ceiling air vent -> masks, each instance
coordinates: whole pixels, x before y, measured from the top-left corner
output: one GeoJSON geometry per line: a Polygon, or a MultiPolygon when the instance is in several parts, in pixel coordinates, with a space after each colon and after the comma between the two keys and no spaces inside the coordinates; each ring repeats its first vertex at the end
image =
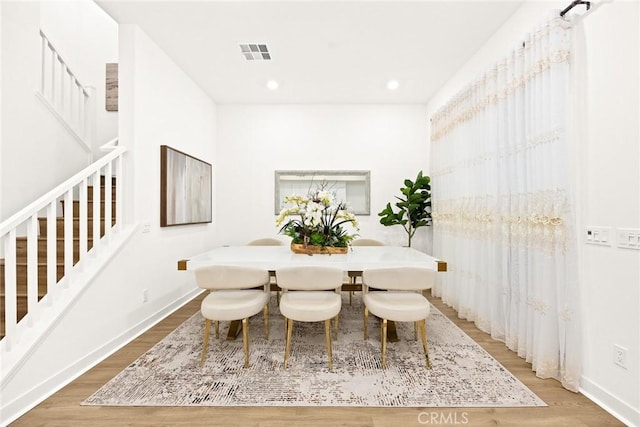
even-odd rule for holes
{"type": "Polygon", "coordinates": [[[241,51],[246,60],[271,60],[271,55],[269,52],[266,44],[240,44],[241,51]]]}

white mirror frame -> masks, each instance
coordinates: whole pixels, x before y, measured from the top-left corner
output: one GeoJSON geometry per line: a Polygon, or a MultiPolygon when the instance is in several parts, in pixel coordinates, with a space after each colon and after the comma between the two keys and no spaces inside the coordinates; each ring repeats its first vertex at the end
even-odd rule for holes
{"type": "Polygon", "coordinates": [[[319,184],[323,182],[327,182],[331,192],[331,184],[342,183],[348,187],[349,182],[356,183],[364,183],[364,186],[359,185],[357,191],[361,191],[364,194],[358,194],[358,199],[363,200],[360,205],[351,204],[349,200],[339,200],[346,202],[351,208],[352,213],[356,215],[370,215],[370,171],[364,170],[332,171],[324,170],[275,170],[275,183],[274,212],[277,216],[282,208],[282,200],[286,194],[283,194],[282,187],[284,183],[297,181],[308,182],[310,191],[314,183],[319,184]]]}

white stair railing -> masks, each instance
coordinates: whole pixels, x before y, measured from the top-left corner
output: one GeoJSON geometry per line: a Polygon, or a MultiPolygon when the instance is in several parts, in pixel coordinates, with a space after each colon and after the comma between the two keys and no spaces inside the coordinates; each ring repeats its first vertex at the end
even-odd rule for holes
{"type": "Polygon", "coordinates": [[[91,99],[93,88],[82,84],[71,70],[44,32],[40,29],[41,43],[41,80],[37,95],[41,100],[61,122],[89,155],[89,162],[92,158],[92,135],[95,118],[95,113],[91,99]]]}
{"type": "Polygon", "coordinates": [[[123,159],[126,149],[113,143],[114,149],[103,157],[52,190],[0,224],[0,244],[4,257],[4,276],[0,278],[5,298],[4,307],[0,307],[0,316],[4,316],[4,337],[1,341],[5,351],[10,351],[19,338],[22,328],[34,327],[43,304],[55,303],[56,294],[66,287],[75,271],[81,270],[86,257],[97,255],[104,242],[121,227],[123,203],[123,159]],[[24,289],[18,289],[19,270],[26,270],[26,289],[27,311],[25,316],[18,322],[18,299],[24,297],[24,289]],[[39,230],[39,218],[46,218],[46,263],[38,262],[38,239],[44,236],[39,230]],[[20,237],[26,237],[27,259],[26,264],[18,265],[17,242],[20,237]],[[38,290],[40,270],[46,266],[46,296],[41,299],[38,290]],[[59,240],[57,234],[58,208],[63,201],[63,232],[59,240]],[[58,282],[58,252],[61,248],[64,252],[63,259],[64,276],[58,282]],[[113,186],[116,176],[118,188],[115,199],[115,213],[111,208],[113,186]],[[101,238],[101,218],[104,224],[104,234],[101,238]],[[101,194],[101,186],[104,186],[104,201],[101,194]],[[74,231],[74,221],[78,222],[77,231],[74,231]],[[92,242],[92,248],[88,249],[89,238],[92,242]],[[91,186],[93,195],[89,200],[89,193],[91,186]],[[88,207],[91,202],[93,209],[89,212],[88,207]],[[91,236],[89,236],[89,221],[91,224],[91,236]],[[74,261],[74,250],[78,254],[74,261]],[[78,201],[78,208],[73,205],[78,201]],[[74,245],[74,238],[79,242],[74,245]]]}

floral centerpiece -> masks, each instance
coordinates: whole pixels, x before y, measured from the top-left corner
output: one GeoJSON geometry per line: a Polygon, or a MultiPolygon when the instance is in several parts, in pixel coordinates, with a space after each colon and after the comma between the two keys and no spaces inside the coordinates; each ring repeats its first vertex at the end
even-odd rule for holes
{"type": "Polygon", "coordinates": [[[281,227],[279,232],[292,238],[292,251],[297,252],[315,253],[332,252],[345,253],[350,243],[358,234],[348,232],[344,226],[348,224],[357,232],[358,224],[356,217],[347,210],[345,203],[341,202],[336,203],[333,193],[320,188],[307,196],[292,195],[284,197],[285,206],[279,214],[276,220],[276,225],[281,227]],[[329,248],[342,248],[343,250],[333,251],[329,248]]]}

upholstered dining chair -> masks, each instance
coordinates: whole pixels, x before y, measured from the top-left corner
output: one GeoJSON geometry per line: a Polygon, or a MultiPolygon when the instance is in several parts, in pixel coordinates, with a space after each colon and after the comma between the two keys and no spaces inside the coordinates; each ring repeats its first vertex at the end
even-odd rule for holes
{"type": "Polygon", "coordinates": [[[269,330],[268,319],[269,283],[269,271],[252,267],[212,265],[195,269],[196,284],[200,287],[211,291],[201,302],[201,312],[205,320],[205,328],[201,361],[203,367],[206,358],[210,332],[211,321],[215,321],[215,329],[216,339],[219,339],[219,321],[227,321],[242,320],[243,342],[245,360],[244,367],[249,367],[249,331],[248,318],[263,310],[264,316],[264,333],[267,340],[269,330]],[[261,286],[263,289],[254,289],[261,286]]]}
{"type": "MultiPolygon", "coordinates": [[[[247,243],[247,246],[280,246],[285,245],[283,241],[278,239],[268,237],[270,238],[261,238],[253,240],[247,243]]],[[[271,285],[277,286],[277,283],[275,279],[275,274],[270,274],[271,285]]],[[[280,297],[280,291],[276,289],[277,302],[279,303],[280,297]]]]}
{"type": "MultiPolygon", "coordinates": [[[[351,241],[351,246],[385,246],[385,244],[379,240],[368,238],[362,238],[351,241]]],[[[348,272],[348,279],[349,284],[354,286],[358,284],[358,278],[362,276],[360,272],[348,272]]],[[[349,305],[352,305],[352,300],[354,293],[352,289],[349,293],[349,305]]]]}
{"type": "Polygon", "coordinates": [[[280,310],[285,319],[286,331],[286,340],[284,362],[284,367],[287,368],[290,352],[293,326],[294,321],[307,322],[315,322],[324,321],[325,325],[326,344],[329,370],[332,370],[331,319],[335,319],[335,328],[337,334],[337,320],[341,307],[341,299],[339,290],[342,285],[343,273],[341,269],[322,266],[299,266],[295,267],[287,267],[276,270],[276,276],[278,284],[283,290],[280,302],[280,310]]]}
{"type": "Polygon", "coordinates": [[[414,339],[417,328],[419,328],[427,366],[431,368],[427,345],[425,320],[430,312],[430,304],[421,291],[432,288],[435,278],[435,270],[424,267],[396,267],[364,270],[362,274],[364,311],[364,340],[368,339],[368,316],[369,312],[381,319],[381,351],[382,367],[386,367],[387,324],[388,320],[399,322],[414,322],[414,339]]]}

